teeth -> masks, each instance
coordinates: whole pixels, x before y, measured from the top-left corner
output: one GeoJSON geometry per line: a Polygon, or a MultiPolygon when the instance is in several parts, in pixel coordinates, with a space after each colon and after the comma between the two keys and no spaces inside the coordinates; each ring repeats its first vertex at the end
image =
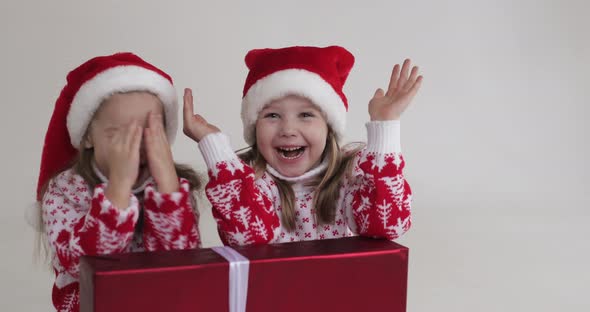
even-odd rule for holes
{"type": "Polygon", "coordinates": [[[300,155],[291,156],[291,157],[284,155],[283,156],[284,158],[289,159],[295,159],[299,157],[301,155],[299,154],[300,155]]]}
{"type": "Polygon", "coordinates": [[[280,153],[283,158],[288,159],[296,159],[300,157],[303,153],[305,149],[305,147],[278,147],[277,149],[280,153]]]}
{"type": "Polygon", "coordinates": [[[294,151],[299,149],[302,147],[280,147],[279,149],[283,150],[284,151],[294,151]]]}

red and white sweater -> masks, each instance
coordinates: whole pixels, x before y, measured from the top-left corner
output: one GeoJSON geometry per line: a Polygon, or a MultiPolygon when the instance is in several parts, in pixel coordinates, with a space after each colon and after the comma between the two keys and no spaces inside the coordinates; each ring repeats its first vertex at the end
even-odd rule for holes
{"type": "Polygon", "coordinates": [[[206,194],[212,205],[221,240],[227,245],[242,245],[275,243],[334,238],[356,235],[385,238],[393,240],[405,233],[411,225],[410,210],[412,194],[410,188],[403,175],[404,160],[401,154],[399,121],[376,121],[367,123],[368,139],[367,146],[356,155],[352,174],[344,178],[341,185],[335,220],[333,224],[320,225],[316,222],[313,204],[315,188],[304,185],[318,175],[323,174],[326,164],[322,164],[299,177],[293,178],[283,177],[275,170],[269,166],[262,176],[256,180],[253,169],[238,158],[232,150],[227,136],[219,132],[208,135],[199,142],[199,147],[207,164],[210,180],[206,188],[206,194]],[[282,226],[280,218],[281,204],[278,189],[271,175],[291,182],[296,198],[295,205],[296,229],[290,233],[282,226]]]}
{"type": "Polygon", "coordinates": [[[52,297],[55,308],[59,311],[79,311],[79,258],[84,255],[108,254],[125,252],[182,249],[196,248],[201,244],[197,227],[198,217],[192,207],[188,181],[180,178],[180,188],[178,192],[167,194],[158,193],[151,183],[145,187],[143,198],[139,199],[133,194],[130,199],[130,206],[124,209],[115,208],[104,194],[106,183],[100,184],[91,190],[85,180],[70,169],[61,173],[50,182],[42,202],[42,217],[47,238],[52,251],[52,264],[56,274],[52,297]],[[143,235],[134,235],[141,209],[143,209],[143,235]]]}

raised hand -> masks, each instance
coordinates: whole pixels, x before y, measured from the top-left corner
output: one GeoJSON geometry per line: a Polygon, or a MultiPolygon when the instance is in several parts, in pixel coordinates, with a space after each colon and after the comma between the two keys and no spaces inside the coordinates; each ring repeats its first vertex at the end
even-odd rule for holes
{"type": "Polygon", "coordinates": [[[159,193],[170,193],[178,191],[179,187],[179,183],[177,174],[175,168],[170,145],[167,138],[163,125],[163,120],[162,115],[150,113],[148,117],[148,127],[144,129],[144,136],[146,153],[149,170],[156,183],[159,193]]]}
{"type": "Polygon", "coordinates": [[[193,107],[193,101],[192,90],[187,87],[184,91],[184,95],[183,118],[184,122],[183,129],[183,133],[198,143],[202,138],[211,133],[217,132],[221,131],[217,127],[208,123],[202,116],[198,114],[194,114],[193,107]]]}
{"type": "Polygon", "coordinates": [[[135,122],[132,123],[120,131],[115,132],[108,146],[109,150],[107,154],[108,172],[108,176],[109,182],[105,192],[106,197],[119,209],[125,209],[128,205],[132,187],[138,179],[140,158],[139,152],[141,143],[142,133],[142,128],[135,122]]]}
{"type": "Polygon", "coordinates": [[[400,67],[398,63],[393,68],[387,92],[385,92],[380,88],[376,91],[373,97],[369,103],[369,114],[372,121],[385,120],[398,120],[409,105],[419,89],[422,81],[422,76],[418,74],[418,66],[413,66],[410,72],[411,61],[406,58],[400,72],[400,67]]]}

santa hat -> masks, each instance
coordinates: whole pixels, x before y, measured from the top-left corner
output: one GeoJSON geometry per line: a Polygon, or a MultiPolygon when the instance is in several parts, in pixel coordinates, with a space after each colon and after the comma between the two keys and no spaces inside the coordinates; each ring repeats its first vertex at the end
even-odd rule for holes
{"type": "Polygon", "coordinates": [[[37,201],[41,200],[41,189],[53,176],[71,165],[81,146],[83,137],[95,112],[104,100],[116,93],[136,91],[146,91],[158,96],[163,105],[166,122],[166,131],[169,142],[172,143],[175,137],[178,124],[177,109],[177,96],[170,76],[132,53],[119,53],[111,55],[92,58],[72,71],[67,76],[67,82],[56,102],[45,138],[37,188],[37,201]]]}
{"type": "Polygon", "coordinates": [[[277,49],[258,49],[249,51],[245,57],[245,61],[249,71],[244,87],[241,113],[244,129],[244,139],[249,144],[254,144],[255,138],[255,125],[259,112],[272,101],[288,95],[295,95],[304,97],[308,99],[322,110],[338,141],[340,141],[345,131],[346,115],[348,108],[348,102],[342,88],[354,63],[354,56],[344,48],[338,46],[322,47],[311,47],[296,46],[277,49]]]}

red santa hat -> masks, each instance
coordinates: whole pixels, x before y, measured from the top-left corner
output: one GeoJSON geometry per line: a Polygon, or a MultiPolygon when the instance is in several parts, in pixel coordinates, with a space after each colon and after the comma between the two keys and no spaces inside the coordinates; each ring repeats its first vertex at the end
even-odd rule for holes
{"type": "Polygon", "coordinates": [[[249,71],[244,87],[241,114],[244,130],[244,139],[249,144],[254,144],[255,138],[255,125],[259,112],[272,101],[288,95],[298,95],[306,98],[319,107],[325,115],[327,122],[335,133],[337,139],[341,140],[345,130],[346,114],[348,107],[347,99],[342,89],[349,73],[354,63],[354,56],[347,50],[338,46],[322,47],[311,47],[295,46],[278,49],[258,49],[249,51],[245,57],[245,61],[249,71]]]}
{"type": "Polygon", "coordinates": [[[160,99],[163,105],[166,123],[166,131],[169,142],[172,143],[175,137],[178,125],[177,106],[177,96],[170,76],[132,53],[118,53],[111,55],[92,58],[72,71],[67,76],[67,81],[57,100],[45,137],[37,189],[37,201],[41,200],[41,188],[56,174],[68,168],[76,157],[84,136],[95,112],[104,100],[116,93],[136,91],[144,91],[152,93],[160,99]]]}

